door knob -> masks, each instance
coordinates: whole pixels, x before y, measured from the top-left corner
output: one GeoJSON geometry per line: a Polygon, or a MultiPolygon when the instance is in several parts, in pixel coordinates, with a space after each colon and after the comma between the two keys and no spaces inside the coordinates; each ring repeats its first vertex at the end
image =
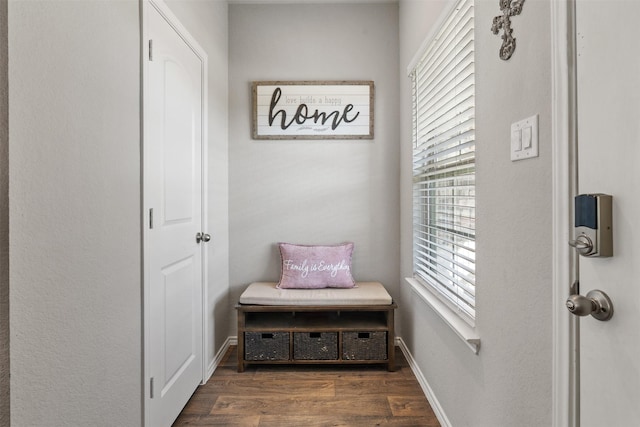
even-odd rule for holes
{"type": "Polygon", "coordinates": [[[609,297],[603,292],[599,290],[592,290],[584,296],[576,294],[569,296],[566,302],[567,309],[573,314],[579,316],[585,316],[590,315],[598,320],[605,321],[609,320],[613,315],[613,306],[609,297]]]}
{"type": "Polygon", "coordinates": [[[210,241],[211,237],[209,234],[205,233],[198,232],[196,235],[196,242],[199,243],[202,241],[206,242],[205,243],[210,241]]]}

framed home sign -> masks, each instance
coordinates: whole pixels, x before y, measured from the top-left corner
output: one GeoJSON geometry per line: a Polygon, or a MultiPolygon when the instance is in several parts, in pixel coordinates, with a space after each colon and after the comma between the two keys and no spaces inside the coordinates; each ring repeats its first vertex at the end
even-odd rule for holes
{"type": "Polygon", "coordinates": [[[254,139],[374,139],[374,83],[370,81],[259,81],[252,83],[253,108],[252,135],[254,139]]]}

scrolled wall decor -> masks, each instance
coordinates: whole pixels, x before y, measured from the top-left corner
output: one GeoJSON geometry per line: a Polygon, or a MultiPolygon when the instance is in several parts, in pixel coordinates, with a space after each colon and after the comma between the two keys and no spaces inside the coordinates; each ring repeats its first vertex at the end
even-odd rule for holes
{"type": "Polygon", "coordinates": [[[519,15],[522,11],[524,0],[499,0],[500,8],[503,14],[493,18],[493,23],[491,29],[493,33],[497,35],[500,29],[503,29],[503,33],[502,38],[503,42],[499,51],[499,55],[501,59],[506,60],[510,59],[514,52],[516,47],[516,39],[512,36],[513,31],[511,28],[511,17],[519,15]]]}

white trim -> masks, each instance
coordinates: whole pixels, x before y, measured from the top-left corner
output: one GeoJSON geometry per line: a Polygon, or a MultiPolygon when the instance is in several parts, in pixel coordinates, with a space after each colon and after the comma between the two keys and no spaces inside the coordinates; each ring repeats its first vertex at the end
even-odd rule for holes
{"type": "Polygon", "coordinates": [[[577,364],[577,319],[571,318],[564,305],[571,282],[571,257],[568,245],[571,219],[571,197],[575,183],[572,183],[572,134],[571,127],[573,110],[571,98],[571,74],[570,45],[571,47],[570,5],[566,2],[551,2],[552,102],[552,185],[552,257],[553,261],[552,272],[552,331],[553,349],[552,372],[552,426],[558,427],[579,425],[578,378],[576,374],[577,364]]]}
{"type": "Polygon", "coordinates": [[[142,371],[143,383],[143,395],[141,400],[142,408],[142,426],[146,426],[151,417],[149,400],[150,392],[150,368],[151,364],[150,355],[150,296],[149,269],[150,263],[149,254],[146,250],[148,237],[147,229],[150,219],[146,206],[145,181],[144,176],[146,167],[144,158],[146,136],[145,132],[147,114],[144,106],[148,93],[148,72],[149,44],[145,40],[149,40],[148,17],[148,5],[145,0],[141,0],[139,7],[140,11],[141,43],[142,47],[141,52],[141,131],[141,175],[142,245],[141,249],[143,261],[141,276],[143,288],[142,315],[143,367],[142,371]]]}
{"type": "Polygon", "coordinates": [[[205,384],[209,380],[215,371],[215,369],[219,366],[227,352],[231,346],[237,346],[237,336],[229,336],[225,341],[220,349],[219,349],[211,363],[209,364],[205,381],[202,383],[205,384]]]}
{"type": "Polygon", "coordinates": [[[414,278],[405,278],[414,292],[438,314],[441,318],[456,334],[475,354],[478,354],[480,347],[480,338],[475,329],[467,323],[447,305],[414,278]]]}
{"type": "MultiPolygon", "coordinates": [[[[163,0],[140,0],[141,32],[141,63],[141,85],[142,89],[141,100],[141,117],[142,121],[141,130],[141,162],[142,174],[141,178],[142,196],[141,200],[143,237],[142,246],[143,267],[142,272],[143,296],[143,389],[142,407],[143,425],[147,425],[150,415],[150,352],[150,332],[149,305],[150,289],[148,269],[149,265],[148,252],[143,249],[147,246],[147,226],[149,219],[144,189],[145,160],[144,156],[146,139],[145,130],[147,123],[146,113],[144,107],[148,92],[148,59],[149,55],[148,34],[148,8],[152,7],[159,12],[197,56],[201,61],[201,82],[202,98],[201,137],[203,142],[201,156],[201,210],[203,231],[207,229],[208,224],[207,217],[208,143],[208,56],[202,47],[183,25],[163,0]]],[[[207,245],[202,245],[202,364],[201,368],[202,376],[202,384],[208,380],[207,351],[208,332],[207,322],[208,280],[207,245]]]]}
{"type": "Polygon", "coordinates": [[[395,343],[400,348],[406,359],[411,369],[422,389],[429,403],[442,427],[452,427],[451,423],[448,419],[444,411],[428,382],[422,373],[411,353],[401,337],[396,337],[395,343]]]}

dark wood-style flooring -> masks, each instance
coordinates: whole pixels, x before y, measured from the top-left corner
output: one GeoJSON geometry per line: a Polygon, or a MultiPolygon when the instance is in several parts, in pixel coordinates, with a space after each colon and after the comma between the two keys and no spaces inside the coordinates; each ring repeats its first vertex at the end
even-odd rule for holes
{"type": "Polygon", "coordinates": [[[237,373],[237,348],[232,346],[208,382],[198,388],[176,421],[173,426],[254,426],[259,427],[380,426],[412,426],[435,427],[440,425],[420,386],[401,351],[396,347],[396,372],[388,372],[384,365],[341,366],[301,365],[249,365],[243,373],[237,373]]]}

